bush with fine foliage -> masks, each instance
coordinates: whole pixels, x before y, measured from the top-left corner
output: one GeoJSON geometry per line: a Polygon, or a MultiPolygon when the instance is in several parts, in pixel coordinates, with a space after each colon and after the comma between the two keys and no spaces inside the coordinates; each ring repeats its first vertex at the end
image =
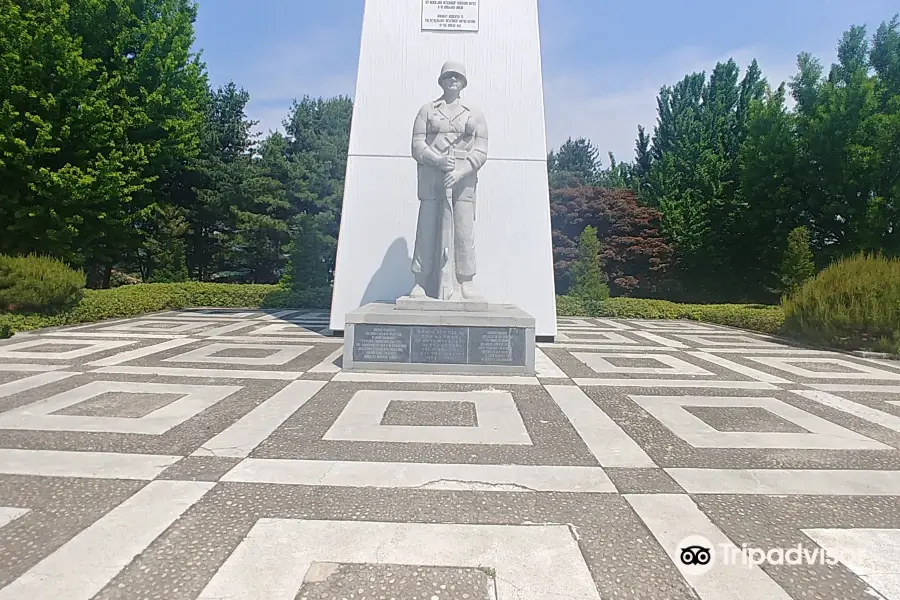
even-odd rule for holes
{"type": "Polygon", "coordinates": [[[900,259],[860,254],[834,262],[793,294],[785,298],[782,303],[785,314],[785,333],[811,342],[855,350],[875,350],[896,353],[900,352],[900,259]]]}
{"type": "Polygon", "coordinates": [[[58,259],[31,254],[27,256],[15,257],[0,255],[0,310],[23,312],[53,313],[72,307],[80,300],[86,281],[84,273],[79,270],[74,270],[58,259]]]}

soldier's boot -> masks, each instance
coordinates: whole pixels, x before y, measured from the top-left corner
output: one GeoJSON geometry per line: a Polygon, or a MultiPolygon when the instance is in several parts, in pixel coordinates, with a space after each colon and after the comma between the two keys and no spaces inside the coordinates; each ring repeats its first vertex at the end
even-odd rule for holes
{"type": "Polygon", "coordinates": [[[472,280],[465,280],[460,283],[461,290],[463,297],[467,300],[483,300],[483,298],[477,291],[472,280]]]}
{"type": "Polygon", "coordinates": [[[424,275],[416,274],[416,283],[409,295],[412,298],[423,298],[427,297],[427,295],[423,285],[424,275]]]}

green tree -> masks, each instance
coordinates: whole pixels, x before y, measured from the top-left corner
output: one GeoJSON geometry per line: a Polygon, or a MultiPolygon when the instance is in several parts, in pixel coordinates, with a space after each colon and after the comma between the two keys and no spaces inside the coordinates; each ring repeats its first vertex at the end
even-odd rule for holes
{"type": "Polygon", "coordinates": [[[740,278],[740,285],[748,291],[748,296],[755,301],[772,301],[781,288],[779,269],[789,233],[808,218],[805,197],[800,186],[798,139],[796,135],[796,116],[786,108],[784,83],[775,91],[768,90],[764,99],[752,101],[748,109],[746,134],[739,150],[739,202],[735,205],[734,223],[732,230],[734,251],[730,255],[730,264],[740,278]]]}
{"type": "Polygon", "coordinates": [[[288,285],[295,291],[302,291],[326,287],[331,284],[331,274],[329,268],[336,250],[336,240],[326,233],[330,219],[328,213],[321,213],[317,215],[303,214],[294,219],[293,238],[290,247],[290,257],[289,268],[281,282],[288,285]]]}
{"type": "Polygon", "coordinates": [[[106,0],[0,0],[0,28],[4,33],[0,47],[0,89],[9,91],[0,104],[0,219],[9,224],[9,234],[0,241],[0,252],[15,253],[30,251],[52,254],[87,270],[89,287],[107,287],[112,266],[136,253],[146,233],[138,226],[154,202],[166,202],[180,164],[198,151],[197,128],[201,121],[200,103],[205,81],[202,63],[190,52],[197,7],[188,0],[106,0]]]}
{"type": "Polygon", "coordinates": [[[305,97],[294,103],[285,124],[286,136],[285,160],[281,164],[275,177],[285,185],[294,216],[290,224],[290,236],[293,241],[292,260],[288,268],[295,274],[307,273],[295,278],[296,285],[317,287],[323,276],[329,283],[334,275],[337,241],[339,232],[353,103],[348,97],[341,96],[329,99],[305,97]],[[307,267],[295,264],[303,256],[309,256],[309,267],[322,272],[314,275],[305,271],[307,267]],[[318,247],[311,250],[309,240],[314,240],[318,247]]]}
{"type": "Polygon", "coordinates": [[[569,138],[558,150],[549,152],[547,159],[551,190],[580,185],[595,185],[600,168],[599,149],[589,140],[585,138],[573,139],[569,138]]]}
{"type": "Polygon", "coordinates": [[[692,73],[675,85],[662,87],[658,99],[658,122],[652,137],[652,145],[648,153],[640,129],[637,145],[639,163],[650,168],[639,180],[641,196],[646,203],[659,209],[663,216],[663,231],[676,249],[684,299],[699,300],[727,297],[734,300],[745,297],[747,291],[731,267],[732,256],[743,251],[735,245],[734,230],[741,224],[735,219],[743,200],[739,197],[739,148],[747,133],[749,107],[764,94],[765,84],[755,60],[750,66],[742,79],[734,60],[717,64],[708,79],[705,73],[692,73]]]}
{"type": "Polygon", "coordinates": [[[802,226],[792,230],[788,236],[786,248],[780,269],[783,295],[791,295],[805,283],[816,275],[817,270],[814,261],[814,257],[810,245],[810,234],[807,228],[802,226]]]}
{"type": "Polygon", "coordinates": [[[186,258],[186,236],[189,226],[182,210],[173,205],[155,205],[148,211],[148,220],[143,225],[146,240],[138,251],[139,263],[143,280],[152,283],[184,282],[189,279],[186,258]]]}
{"type": "Polygon", "coordinates": [[[827,78],[816,82],[814,78],[820,71],[815,60],[801,55],[799,75],[791,82],[798,105],[799,154],[801,180],[799,186],[809,205],[812,242],[817,252],[827,261],[879,245],[879,237],[869,227],[878,203],[873,197],[873,175],[875,151],[869,125],[880,109],[876,81],[868,72],[868,44],[864,27],[854,26],[845,32],[838,47],[838,62],[832,65],[827,78]]]}
{"type": "Polygon", "coordinates": [[[578,260],[571,266],[571,276],[572,284],[569,291],[570,295],[586,300],[604,300],[609,298],[609,289],[606,283],[601,262],[601,245],[596,227],[589,225],[584,228],[578,239],[578,260]]]}
{"type": "Polygon", "coordinates": [[[239,214],[246,210],[243,204],[242,188],[250,178],[256,137],[251,130],[257,123],[247,118],[246,109],[250,97],[247,91],[230,82],[216,89],[207,88],[204,106],[204,120],[200,136],[201,151],[197,157],[189,162],[181,173],[183,193],[178,197],[178,202],[185,210],[190,227],[187,235],[189,268],[193,276],[200,280],[228,280],[246,274],[239,263],[243,260],[234,242],[239,226],[239,214]]]}

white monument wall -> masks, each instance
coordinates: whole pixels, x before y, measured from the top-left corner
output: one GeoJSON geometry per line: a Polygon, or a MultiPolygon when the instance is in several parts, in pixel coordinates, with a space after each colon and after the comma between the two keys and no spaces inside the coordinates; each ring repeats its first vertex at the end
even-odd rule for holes
{"type": "Polygon", "coordinates": [[[537,0],[479,0],[479,32],[435,32],[422,30],[423,0],[366,0],[336,269],[330,328],[342,332],[346,313],[372,301],[393,301],[411,291],[414,281],[410,268],[417,220],[416,165],[410,150],[413,123],[421,105],[442,95],[437,82],[441,67],[446,60],[459,60],[466,66],[468,85],[461,98],[484,112],[489,132],[488,161],[479,174],[476,229],[477,268],[476,287],[489,302],[514,304],[536,317],[536,336],[556,336],[555,297],[547,170],[544,111],[537,0]]]}

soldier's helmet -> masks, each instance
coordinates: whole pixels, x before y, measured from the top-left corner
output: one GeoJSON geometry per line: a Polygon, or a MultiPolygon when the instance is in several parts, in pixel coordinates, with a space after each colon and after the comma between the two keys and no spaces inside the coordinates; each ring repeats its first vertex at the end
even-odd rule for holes
{"type": "Polygon", "coordinates": [[[441,85],[445,76],[452,73],[460,76],[462,79],[463,88],[467,87],[467,79],[465,67],[461,62],[450,60],[445,63],[442,67],[440,75],[438,79],[438,84],[441,85]]]}

